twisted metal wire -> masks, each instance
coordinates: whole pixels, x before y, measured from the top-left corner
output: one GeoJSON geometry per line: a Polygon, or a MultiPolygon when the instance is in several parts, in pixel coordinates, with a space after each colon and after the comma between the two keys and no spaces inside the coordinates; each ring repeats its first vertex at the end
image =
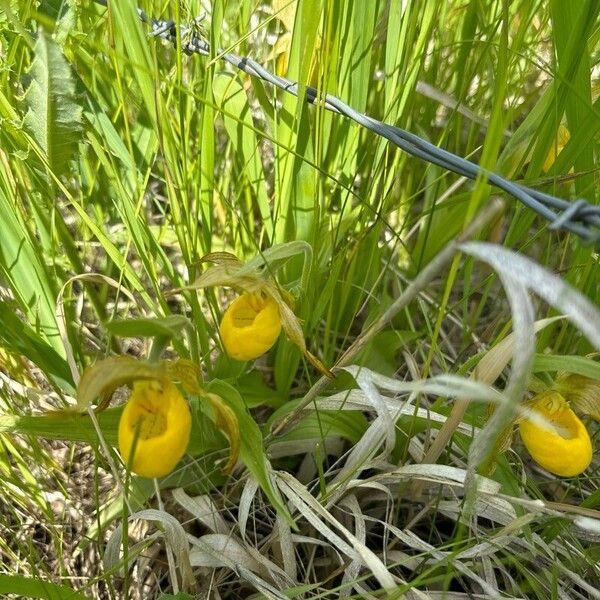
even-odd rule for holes
{"type": "MultiPolygon", "coordinates": [[[[570,231],[590,243],[600,242],[600,208],[582,199],[571,202],[508,180],[497,174],[437,146],[410,132],[383,122],[361,113],[331,94],[320,93],[313,86],[306,86],[304,90],[306,102],[318,104],[328,110],[348,117],[363,127],[385,138],[401,149],[414,156],[472,180],[481,177],[517,199],[550,222],[549,229],[570,231]]],[[[250,76],[259,78],[286,92],[299,97],[299,84],[272,73],[250,58],[217,49],[218,56],[250,76]]],[[[188,54],[210,55],[210,45],[197,31],[180,25],[179,36],[182,51],[188,54]]],[[[150,35],[166,40],[173,44],[177,43],[177,27],[175,22],[151,18],[142,10],[137,8],[140,19],[151,27],[150,35]]],[[[99,4],[106,6],[108,0],[94,0],[99,4]]]]}

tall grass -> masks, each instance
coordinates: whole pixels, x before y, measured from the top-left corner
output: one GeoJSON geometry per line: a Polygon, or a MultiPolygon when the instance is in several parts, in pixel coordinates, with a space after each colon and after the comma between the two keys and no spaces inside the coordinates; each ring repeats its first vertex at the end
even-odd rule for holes
{"type": "Polygon", "coordinates": [[[581,476],[562,480],[536,468],[516,439],[508,452],[498,453],[527,393],[552,384],[560,370],[600,379],[597,361],[599,320],[600,269],[596,249],[567,234],[553,232],[542,219],[507,197],[502,214],[475,234],[498,244],[497,248],[452,242],[490,201],[493,191],[485,181],[469,182],[409,156],[356,124],[235,71],[216,53],[219,48],[247,56],[301,84],[334,94],[359,111],[410,131],[515,180],[566,198],[597,202],[599,3],[552,0],[422,2],[317,0],[141,2],[147,14],[185,24],[194,22],[211,43],[211,56],[185,55],[179,47],[149,36],[132,0],[99,4],[0,0],[0,490],[0,593],[36,597],[155,597],[178,590],[190,560],[197,594],[231,597],[478,597],[598,598],[598,460],[581,476]],[[182,468],[155,487],[146,479],[125,477],[114,451],[122,393],[98,417],[100,433],[89,416],[39,417],[73,404],[79,376],[91,364],[114,354],[190,359],[201,366],[207,387],[240,409],[244,459],[229,477],[221,474],[227,444],[198,400],[193,401],[201,429],[182,468]],[[350,347],[354,363],[328,383],[286,336],[257,364],[239,364],[223,354],[217,325],[230,293],[218,288],[200,292],[189,287],[203,271],[207,253],[231,252],[245,262],[277,245],[306,241],[313,253],[286,255],[276,281],[292,295],[309,351],[331,368],[350,347]],[[145,520],[158,522],[180,572],[170,573],[145,520]],[[127,331],[123,321],[146,317],[171,328],[173,314],[187,316],[164,340],[148,322],[127,331]],[[118,552],[123,529],[138,544],[118,552]],[[501,403],[492,418],[478,400],[501,403]],[[570,139],[558,147],[565,127],[570,139]]]}

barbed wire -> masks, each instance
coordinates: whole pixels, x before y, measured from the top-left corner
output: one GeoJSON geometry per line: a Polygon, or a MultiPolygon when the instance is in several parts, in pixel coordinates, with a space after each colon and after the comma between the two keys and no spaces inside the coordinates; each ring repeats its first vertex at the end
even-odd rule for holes
{"type": "MultiPolygon", "coordinates": [[[[472,180],[483,177],[491,184],[501,189],[550,222],[549,229],[570,231],[590,243],[600,242],[600,206],[596,206],[583,199],[571,202],[509,180],[472,162],[439,147],[414,134],[361,113],[333,95],[320,92],[312,86],[304,86],[305,100],[312,104],[317,104],[330,111],[346,116],[370,131],[388,140],[407,153],[472,180]]],[[[286,92],[298,97],[300,86],[295,82],[270,72],[253,59],[218,49],[216,55],[248,75],[261,79],[286,92]]],[[[210,56],[210,44],[195,27],[181,25],[179,29],[179,42],[184,53],[210,56]]],[[[140,19],[151,27],[150,35],[166,40],[173,44],[177,43],[177,27],[174,21],[151,18],[142,10],[137,8],[140,19]]],[[[105,7],[107,0],[94,0],[105,7]]],[[[202,16],[194,22],[202,21],[202,16]]]]}

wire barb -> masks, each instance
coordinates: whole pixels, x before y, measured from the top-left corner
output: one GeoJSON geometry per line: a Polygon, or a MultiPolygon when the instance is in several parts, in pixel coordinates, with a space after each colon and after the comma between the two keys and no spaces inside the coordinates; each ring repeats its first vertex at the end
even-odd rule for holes
{"type": "MultiPolygon", "coordinates": [[[[483,168],[479,165],[441,148],[410,132],[360,113],[338,98],[330,94],[319,92],[315,87],[308,86],[304,88],[305,100],[312,104],[318,104],[328,110],[348,117],[363,127],[384,138],[411,155],[473,180],[483,177],[491,184],[501,189],[550,222],[549,229],[570,231],[587,242],[595,244],[600,242],[600,206],[593,205],[583,199],[571,202],[508,180],[497,174],[483,168]]],[[[300,88],[298,83],[272,73],[250,58],[216,49],[217,56],[249,75],[260,79],[292,95],[299,96],[300,88]]],[[[178,32],[182,50],[188,54],[210,55],[210,44],[195,27],[182,26],[178,32]]],[[[177,44],[176,24],[172,21],[160,20],[148,17],[145,12],[138,8],[140,19],[153,28],[150,35],[177,44]]],[[[107,6],[106,0],[94,0],[99,4],[107,6]]]]}

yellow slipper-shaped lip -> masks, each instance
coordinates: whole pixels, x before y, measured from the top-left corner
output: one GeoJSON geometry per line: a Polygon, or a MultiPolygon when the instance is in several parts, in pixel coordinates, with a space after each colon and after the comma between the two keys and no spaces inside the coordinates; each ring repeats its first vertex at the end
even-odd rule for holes
{"type": "Polygon", "coordinates": [[[590,436],[584,424],[572,410],[564,398],[558,392],[546,392],[536,397],[529,406],[548,422],[548,426],[543,426],[525,417],[519,424],[519,429],[521,437],[527,449],[535,461],[548,471],[557,475],[567,477],[579,475],[590,465],[593,451],[590,436]]]}
{"type": "Polygon", "coordinates": [[[230,304],[223,315],[220,327],[220,336],[226,353],[233,358],[240,361],[252,360],[267,352],[275,343],[281,331],[281,320],[278,306],[275,300],[268,295],[244,293],[230,304]]]}
{"type": "Polygon", "coordinates": [[[118,439],[119,449],[124,462],[135,473],[147,478],[161,477],[171,472],[184,455],[188,445],[192,424],[190,408],[176,386],[168,380],[161,381],[139,381],[134,384],[133,391],[123,411],[119,424],[118,439]],[[135,453],[132,459],[131,452],[135,453]]]}

